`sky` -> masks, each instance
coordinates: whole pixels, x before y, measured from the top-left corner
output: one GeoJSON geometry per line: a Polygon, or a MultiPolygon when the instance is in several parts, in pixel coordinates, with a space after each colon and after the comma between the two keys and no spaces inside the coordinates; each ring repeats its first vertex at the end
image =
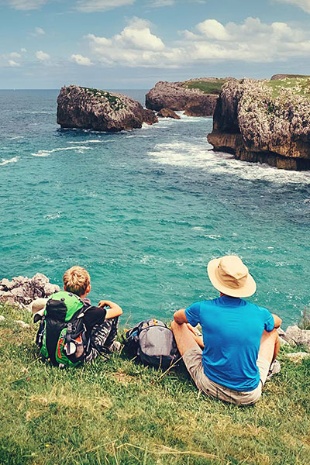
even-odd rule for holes
{"type": "Polygon", "coordinates": [[[193,78],[205,77],[268,78],[277,73],[310,74],[310,0],[54,0],[0,0],[0,89],[55,89],[72,84],[107,89],[150,89],[159,81],[182,81],[193,78]]]}

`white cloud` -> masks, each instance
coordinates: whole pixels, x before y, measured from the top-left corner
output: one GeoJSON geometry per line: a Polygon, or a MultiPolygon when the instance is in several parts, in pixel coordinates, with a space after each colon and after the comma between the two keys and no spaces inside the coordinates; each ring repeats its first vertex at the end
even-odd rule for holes
{"type": "Polygon", "coordinates": [[[17,52],[11,52],[9,55],[10,58],[16,60],[14,59],[18,59],[21,58],[21,54],[17,52]]]}
{"type": "Polygon", "coordinates": [[[142,19],[137,18],[133,18],[128,26],[124,28],[122,32],[114,37],[115,40],[118,45],[124,48],[131,48],[143,50],[152,50],[154,51],[163,50],[165,46],[161,39],[151,33],[150,28],[150,24],[146,21],[142,19]]]}
{"type": "Polygon", "coordinates": [[[44,62],[50,60],[50,55],[42,51],[37,51],[35,54],[36,58],[40,61],[44,62]]]}
{"type": "Polygon", "coordinates": [[[45,33],[44,29],[40,27],[36,27],[34,33],[35,36],[38,36],[45,35],[45,33]]]}
{"type": "Polygon", "coordinates": [[[86,38],[88,40],[93,62],[101,62],[111,66],[118,65],[130,67],[160,67],[173,68],[187,66],[202,63],[207,65],[208,61],[232,61],[266,63],[274,61],[284,61],[298,57],[307,57],[310,52],[310,31],[296,29],[283,22],[263,23],[260,19],[249,17],[240,24],[232,22],[223,24],[214,19],[207,19],[199,23],[191,30],[181,31],[179,40],[168,46],[156,35],[152,33],[150,23],[142,19],[133,18],[121,32],[111,37],[100,37],[90,33],[86,38]]]}
{"type": "Polygon", "coordinates": [[[154,0],[150,2],[150,6],[155,8],[158,7],[164,7],[171,6],[175,5],[176,1],[174,0],[154,0]]]}
{"type": "Polygon", "coordinates": [[[90,66],[93,64],[90,59],[79,54],[74,54],[72,55],[71,56],[71,61],[79,65],[84,66],[90,66]]]}
{"type": "Polygon", "coordinates": [[[300,8],[306,12],[310,14],[310,0],[276,0],[277,2],[282,3],[290,4],[295,5],[300,8]]]}
{"type": "Polygon", "coordinates": [[[20,64],[13,60],[9,60],[8,63],[9,67],[19,67],[20,65],[20,64]]]}
{"type": "MultiPolygon", "coordinates": [[[[177,5],[177,4],[179,0],[149,0],[149,6],[154,8],[161,7],[167,7],[175,5],[177,5]]],[[[210,1],[208,0],[183,0],[183,3],[187,3],[191,4],[196,3],[202,4],[207,3],[210,1]]]]}
{"type": "Polygon", "coordinates": [[[200,32],[206,37],[210,39],[221,40],[229,40],[229,35],[226,30],[224,26],[216,20],[214,19],[208,19],[203,22],[198,24],[197,27],[198,31],[200,32]]]}
{"type": "Polygon", "coordinates": [[[121,64],[127,66],[146,66],[151,65],[155,66],[163,53],[165,53],[165,46],[162,40],[151,32],[150,25],[147,21],[137,18],[133,18],[120,34],[115,35],[112,38],[100,37],[90,34],[87,37],[91,51],[96,56],[99,61],[110,64],[121,64]]]}
{"type": "Polygon", "coordinates": [[[42,5],[46,4],[48,0],[9,0],[8,2],[11,7],[17,10],[32,10],[40,8],[42,5]]]}
{"type": "Polygon", "coordinates": [[[88,13],[99,11],[104,11],[127,5],[131,5],[135,3],[135,0],[79,0],[76,7],[79,11],[83,12],[88,13]]]}
{"type": "Polygon", "coordinates": [[[253,18],[249,17],[241,24],[231,22],[224,25],[215,20],[207,20],[197,25],[195,32],[189,31],[184,31],[182,40],[177,44],[182,47],[191,62],[213,60],[219,61],[226,60],[232,60],[258,62],[269,62],[273,60],[285,60],[293,56],[301,56],[306,55],[306,50],[310,51],[310,32],[292,29],[288,24],[280,22],[276,22],[269,24],[263,23],[257,18],[253,18]]]}

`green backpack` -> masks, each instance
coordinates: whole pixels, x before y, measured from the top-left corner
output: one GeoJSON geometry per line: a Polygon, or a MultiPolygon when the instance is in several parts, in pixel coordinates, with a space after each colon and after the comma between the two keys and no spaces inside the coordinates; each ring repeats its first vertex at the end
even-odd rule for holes
{"type": "Polygon", "coordinates": [[[90,343],[89,332],[85,324],[84,317],[87,310],[82,300],[75,294],[64,291],[60,291],[55,293],[48,299],[36,338],[37,345],[40,349],[41,359],[50,361],[52,365],[64,367],[75,367],[81,365],[84,361],[90,349],[90,343]]]}

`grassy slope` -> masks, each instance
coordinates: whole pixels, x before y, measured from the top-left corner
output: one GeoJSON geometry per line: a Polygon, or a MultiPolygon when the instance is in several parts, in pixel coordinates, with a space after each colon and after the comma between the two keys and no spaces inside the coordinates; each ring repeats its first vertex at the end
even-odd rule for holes
{"type": "Polygon", "coordinates": [[[163,464],[193,465],[220,464],[308,464],[310,453],[309,376],[310,372],[310,359],[297,365],[291,362],[282,350],[282,372],[267,383],[261,401],[253,407],[240,408],[222,403],[199,395],[183,369],[179,369],[164,376],[159,372],[139,366],[122,356],[113,355],[107,363],[102,359],[80,369],[62,370],[49,367],[38,360],[34,339],[36,330],[34,325],[25,330],[15,323],[14,318],[31,322],[29,313],[0,307],[0,313],[6,317],[6,321],[0,323],[0,352],[1,356],[0,465],[34,465],[113,464],[117,465],[144,464],[148,465],[163,464]]]}
{"type": "Polygon", "coordinates": [[[213,80],[209,79],[210,80],[195,80],[187,81],[183,83],[183,86],[190,89],[198,89],[202,91],[207,94],[214,94],[219,95],[221,91],[221,89],[223,85],[226,81],[226,79],[217,79],[213,80]]]}
{"type": "Polygon", "coordinates": [[[299,95],[305,96],[306,98],[310,97],[310,76],[299,77],[291,77],[283,79],[277,80],[271,80],[265,83],[267,86],[272,88],[273,92],[273,96],[278,96],[281,90],[286,89],[291,90],[294,94],[299,95]]]}

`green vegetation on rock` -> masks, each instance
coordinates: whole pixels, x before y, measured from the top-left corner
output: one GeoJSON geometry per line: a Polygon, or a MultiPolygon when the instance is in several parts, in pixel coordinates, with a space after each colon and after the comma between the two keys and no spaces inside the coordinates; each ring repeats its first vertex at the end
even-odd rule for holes
{"type": "Polygon", "coordinates": [[[95,89],[96,88],[87,88],[83,87],[84,90],[90,95],[94,97],[99,101],[101,100],[99,99],[106,99],[109,103],[115,112],[122,109],[126,107],[125,106],[122,101],[118,96],[114,95],[107,91],[95,89]]]}
{"type": "Polygon", "coordinates": [[[183,83],[183,86],[190,89],[198,89],[207,94],[220,94],[223,84],[228,80],[226,79],[217,79],[213,80],[193,80],[187,81],[183,83]]]}
{"type": "Polygon", "coordinates": [[[293,95],[298,95],[303,96],[309,98],[310,96],[310,76],[299,76],[297,77],[289,77],[282,79],[266,81],[267,86],[272,89],[272,93],[273,97],[279,96],[283,91],[288,90],[293,95]]]}
{"type": "Polygon", "coordinates": [[[118,465],[190,465],[223,465],[227,464],[270,465],[307,465],[310,453],[310,425],[308,383],[310,372],[310,359],[305,359],[296,364],[286,354],[291,349],[283,348],[280,354],[282,370],[267,383],[261,400],[253,407],[239,408],[199,395],[183,367],[165,374],[136,364],[122,355],[112,354],[108,363],[101,358],[83,368],[62,370],[43,364],[38,357],[38,351],[34,342],[37,326],[31,323],[31,315],[28,311],[0,305],[0,314],[6,318],[0,322],[1,377],[0,382],[1,399],[0,465],[95,465],[99,464],[118,465]],[[22,328],[14,320],[22,320],[30,324],[30,328],[22,328]]]}

